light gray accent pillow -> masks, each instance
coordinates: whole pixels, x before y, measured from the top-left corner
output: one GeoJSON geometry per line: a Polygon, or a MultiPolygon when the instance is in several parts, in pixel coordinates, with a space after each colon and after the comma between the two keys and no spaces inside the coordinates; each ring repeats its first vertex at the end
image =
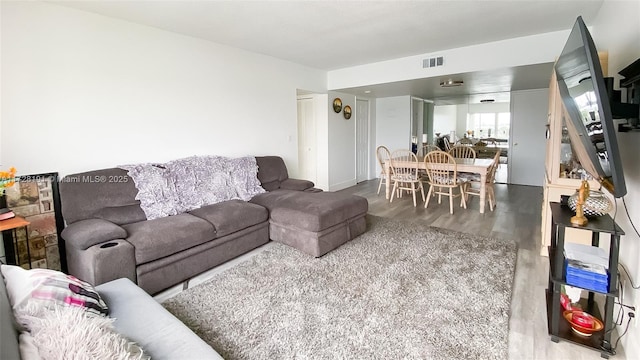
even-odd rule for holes
{"type": "Polygon", "coordinates": [[[255,157],[246,156],[248,157],[233,158],[228,160],[229,165],[228,170],[233,184],[239,198],[245,201],[248,201],[256,195],[267,192],[261,186],[261,184],[257,176],[258,170],[258,166],[255,157]]]}
{"type": "Polygon", "coordinates": [[[138,193],[135,199],[140,201],[140,206],[149,220],[178,214],[179,201],[173,179],[169,170],[162,164],[147,164],[128,165],[118,166],[128,171],[128,175],[134,180],[138,193]]]}
{"type": "Polygon", "coordinates": [[[34,344],[41,359],[52,360],[75,359],[79,360],[100,359],[136,360],[149,359],[140,347],[115,331],[113,324],[114,319],[106,317],[87,317],[84,311],[77,308],[57,307],[48,311],[43,311],[36,317],[29,318],[29,324],[30,332],[20,336],[25,350],[24,355],[28,352],[32,354],[36,349],[27,349],[29,343],[34,344]]]}

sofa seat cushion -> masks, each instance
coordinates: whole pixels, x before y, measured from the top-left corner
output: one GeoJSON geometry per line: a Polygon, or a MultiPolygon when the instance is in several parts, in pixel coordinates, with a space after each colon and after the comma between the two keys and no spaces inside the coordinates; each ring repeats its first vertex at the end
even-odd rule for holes
{"type": "Polygon", "coordinates": [[[306,192],[280,189],[255,196],[251,202],[261,205],[269,209],[271,221],[282,225],[314,232],[318,232],[338,224],[343,223],[352,218],[366,213],[368,209],[368,203],[365,198],[358,196],[332,192],[306,192]]]}
{"type": "Polygon", "coordinates": [[[206,206],[189,212],[190,214],[207,221],[213,225],[216,231],[217,237],[221,237],[244,229],[257,224],[264,222],[268,220],[268,212],[266,208],[258,205],[239,200],[232,200],[206,206]]]}
{"type": "Polygon", "coordinates": [[[188,214],[178,214],[180,215],[171,216],[124,225],[122,226],[128,233],[127,241],[133,245],[135,249],[134,252],[137,266],[163,257],[168,256],[198,245],[216,238],[216,233],[213,225],[207,221],[195,216],[188,214]]]}

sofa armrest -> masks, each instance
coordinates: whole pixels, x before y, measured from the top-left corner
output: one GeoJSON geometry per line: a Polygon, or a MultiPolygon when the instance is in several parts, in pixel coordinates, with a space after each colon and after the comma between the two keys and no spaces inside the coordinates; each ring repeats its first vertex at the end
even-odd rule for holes
{"type": "Polygon", "coordinates": [[[68,225],[62,232],[62,237],[68,245],[72,246],[78,249],[84,250],[94,245],[108,241],[118,239],[124,239],[128,236],[126,230],[118,225],[103,219],[86,219],[68,225]]]}
{"type": "Polygon", "coordinates": [[[144,351],[154,359],[223,359],[215,350],[201,339],[179,320],[158,303],[143,290],[127,279],[118,279],[95,287],[110,309],[110,317],[115,318],[114,325],[119,333],[140,345],[144,351]]]}
{"type": "Polygon", "coordinates": [[[314,183],[306,180],[294,179],[289,178],[281,182],[280,187],[281,189],[294,190],[303,191],[314,187],[314,183]]]}

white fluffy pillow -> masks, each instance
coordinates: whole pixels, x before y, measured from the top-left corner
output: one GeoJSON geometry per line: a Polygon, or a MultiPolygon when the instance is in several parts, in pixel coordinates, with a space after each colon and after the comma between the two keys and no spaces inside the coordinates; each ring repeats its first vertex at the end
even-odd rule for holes
{"type": "Polygon", "coordinates": [[[31,334],[23,333],[20,339],[36,345],[40,359],[47,360],[78,360],[109,359],[117,360],[142,359],[148,359],[141,348],[115,331],[113,325],[113,319],[105,317],[87,317],[86,312],[79,308],[57,307],[50,311],[42,311],[39,317],[28,317],[28,324],[31,334]]]}
{"type": "Polygon", "coordinates": [[[38,316],[41,310],[47,310],[56,307],[73,307],[81,309],[92,316],[105,316],[109,313],[107,306],[92,285],[76,278],[58,271],[46,269],[37,269],[27,270],[18,266],[8,265],[1,265],[1,271],[5,281],[7,291],[15,316],[18,320],[27,316],[38,316]]]}

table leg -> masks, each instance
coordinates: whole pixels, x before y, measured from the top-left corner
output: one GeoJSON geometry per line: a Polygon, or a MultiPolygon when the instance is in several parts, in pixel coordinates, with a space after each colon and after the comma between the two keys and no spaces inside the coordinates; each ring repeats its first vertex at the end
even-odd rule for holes
{"type": "Polygon", "coordinates": [[[486,171],[485,173],[481,173],[480,184],[480,213],[484,213],[485,212],[486,192],[486,182],[487,176],[486,171]]]}

